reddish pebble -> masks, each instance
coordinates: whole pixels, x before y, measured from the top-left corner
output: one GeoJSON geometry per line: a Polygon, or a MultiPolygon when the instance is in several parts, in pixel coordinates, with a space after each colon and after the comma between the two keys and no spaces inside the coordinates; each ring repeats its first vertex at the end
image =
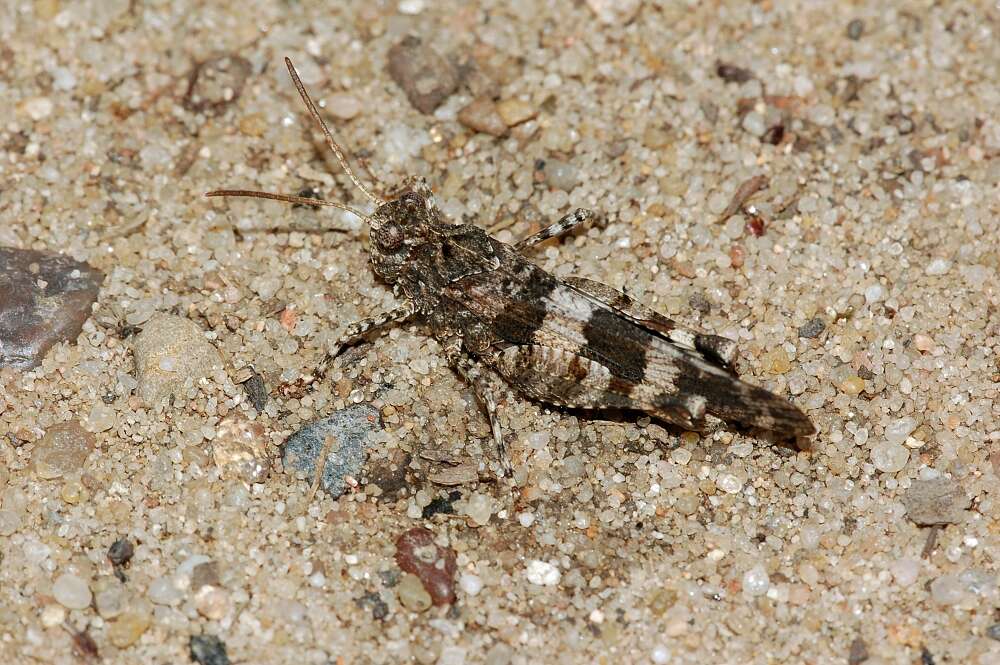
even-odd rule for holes
{"type": "Polygon", "coordinates": [[[738,245],[733,245],[729,251],[730,262],[732,267],[737,269],[743,267],[745,260],[745,253],[742,247],[738,245]]]}
{"type": "Polygon", "coordinates": [[[454,582],[457,567],[455,553],[452,549],[438,546],[434,541],[434,533],[424,528],[418,527],[409,530],[400,535],[396,541],[396,551],[395,559],[401,570],[416,575],[421,581],[425,589],[431,597],[434,605],[445,605],[453,603],[456,598],[454,582]]]}
{"type": "Polygon", "coordinates": [[[766,228],[764,219],[758,215],[750,215],[745,225],[746,230],[754,236],[757,237],[764,235],[766,228]]]}

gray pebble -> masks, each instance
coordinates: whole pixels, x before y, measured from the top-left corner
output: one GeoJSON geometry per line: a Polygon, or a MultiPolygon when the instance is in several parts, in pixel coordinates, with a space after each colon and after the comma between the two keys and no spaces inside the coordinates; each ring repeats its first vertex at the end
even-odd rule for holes
{"type": "Polygon", "coordinates": [[[56,253],[0,247],[0,368],[30,369],[39,365],[47,351],[60,341],[75,341],[91,311],[91,306],[96,300],[105,275],[89,265],[56,253]]]}
{"type": "Polygon", "coordinates": [[[287,469],[303,472],[311,478],[315,472],[315,467],[328,436],[334,437],[334,441],[328,452],[321,479],[321,488],[335,499],[345,492],[347,476],[358,477],[366,458],[366,435],[382,427],[379,411],[369,404],[356,404],[336,412],[327,418],[310,423],[290,436],[284,446],[283,463],[287,469]]]}
{"type": "Polygon", "coordinates": [[[817,338],[825,329],[826,325],[823,319],[817,317],[810,320],[797,329],[799,337],[804,338],[817,338]]]}
{"type": "Polygon", "coordinates": [[[847,27],[847,36],[852,40],[858,41],[864,33],[864,22],[859,19],[855,19],[850,21],[847,27]]]}
{"type": "Polygon", "coordinates": [[[922,526],[956,524],[965,520],[966,508],[971,504],[971,499],[960,485],[952,479],[942,477],[928,480],[915,480],[902,499],[907,511],[907,517],[915,523],[922,526]]]}

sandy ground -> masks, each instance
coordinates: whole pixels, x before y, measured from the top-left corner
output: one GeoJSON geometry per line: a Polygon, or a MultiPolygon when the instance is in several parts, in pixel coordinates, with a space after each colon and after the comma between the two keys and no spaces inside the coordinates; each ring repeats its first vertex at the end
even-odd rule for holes
{"type": "Polygon", "coordinates": [[[194,635],[204,663],[260,663],[998,663],[998,445],[1000,93],[1000,10],[991,2],[736,3],[383,1],[220,3],[35,0],[0,5],[0,246],[64,252],[106,274],[99,296],[78,338],[55,346],[35,370],[0,369],[0,660],[6,663],[87,663],[84,630],[104,663],[184,663],[194,635]],[[742,376],[796,401],[820,429],[809,452],[796,453],[734,428],[688,433],[629,414],[596,417],[510,398],[503,412],[517,473],[498,483],[484,415],[419,326],[403,326],[346,353],[319,387],[303,386],[328,344],[350,321],[390,308],[397,300],[368,270],[366,231],[350,214],[247,200],[204,199],[202,193],[223,186],[318,194],[371,210],[325,152],[282,65],[291,56],[339,137],[391,188],[408,175],[426,175],[444,211],[513,242],[580,205],[599,212],[594,225],[536,250],[537,263],[560,276],[579,273],[620,288],[686,324],[740,341],[742,376]],[[362,402],[372,412],[369,457],[340,498],[309,494],[309,475],[283,469],[281,444],[301,426],[362,402]],[[402,53],[396,67],[431,64],[406,94],[387,68],[390,48],[415,35],[425,61],[402,53]],[[439,565],[407,570],[396,548],[424,537],[421,553],[439,565]],[[727,217],[733,193],[756,175],[768,184],[727,217]],[[244,385],[253,367],[270,398],[255,407],[244,385]],[[107,550],[122,537],[135,548],[131,560],[113,566],[107,550]],[[928,487],[941,489],[918,518],[928,487]]]}

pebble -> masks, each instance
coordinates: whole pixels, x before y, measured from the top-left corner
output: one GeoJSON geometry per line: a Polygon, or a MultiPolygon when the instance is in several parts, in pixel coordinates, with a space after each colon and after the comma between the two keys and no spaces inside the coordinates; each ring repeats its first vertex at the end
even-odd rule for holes
{"type": "Polygon", "coordinates": [[[818,337],[825,329],[826,325],[823,319],[817,317],[810,320],[798,328],[798,336],[800,337],[809,339],[818,337]]]}
{"type": "Polygon", "coordinates": [[[508,131],[508,127],[500,115],[493,101],[485,96],[473,101],[458,112],[457,118],[460,123],[476,131],[498,137],[504,136],[508,131]]]}
{"type": "Polygon", "coordinates": [[[310,423],[288,437],[283,449],[283,463],[286,469],[302,472],[311,480],[315,472],[315,466],[324,448],[327,437],[334,437],[326,458],[322,473],[320,487],[333,498],[341,496],[346,489],[348,477],[357,478],[361,473],[366,457],[368,434],[382,427],[379,410],[369,404],[360,403],[335,412],[327,418],[310,423]]]}
{"type": "Polygon", "coordinates": [[[114,410],[102,403],[95,403],[92,407],[84,423],[85,428],[90,432],[95,433],[103,432],[112,429],[116,423],[116,418],[114,410]]]}
{"type": "Polygon", "coordinates": [[[400,569],[418,577],[435,605],[446,605],[455,602],[456,553],[451,548],[441,547],[434,542],[434,534],[426,528],[416,527],[403,533],[397,538],[395,560],[400,569]]]}
{"type": "Polygon", "coordinates": [[[437,665],[464,665],[466,659],[467,649],[456,645],[450,645],[442,648],[441,653],[437,661],[437,665]]]}
{"type": "Polygon", "coordinates": [[[920,352],[928,352],[933,350],[935,342],[931,337],[923,334],[916,334],[913,338],[913,344],[920,352]]]}
{"type": "Polygon", "coordinates": [[[105,619],[110,619],[119,616],[124,608],[125,597],[121,585],[112,579],[114,578],[109,578],[109,584],[103,588],[99,588],[95,594],[94,599],[94,603],[97,610],[101,617],[105,619]]]}
{"type": "Polygon", "coordinates": [[[1000,623],[990,625],[986,630],[987,637],[996,641],[1000,641],[1000,623]]]}
{"type": "Polygon", "coordinates": [[[74,342],[79,335],[97,297],[105,275],[89,265],[56,253],[0,247],[0,320],[0,368],[7,367],[24,370],[38,366],[49,349],[55,344],[65,341],[74,342]]]}
{"type": "Polygon", "coordinates": [[[890,565],[890,571],[897,584],[901,587],[906,588],[915,583],[919,575],[921,565],[919,560],[911,558],[903,558],[895,561],[890,565]]]}
{"type": "Polygon", "coordinates": [[[579,173],[577,168],[569,163],[558,160],[551,159],[546,161],[544,170],[546,182],[551,186],[566,191],[570,191],[577,186],[579,179],[579,173]]]}
{"type": "Polygon", "coordinates": [[[485,526],[489,521],[495,507],[493,499],[488,495],[480,493],[474,493],[465,501],[464,513],[470,517],[476,526],[485,526]]]}
{"type": "Polygon", "coordinates": [[[741,491],[744,482],[734,475],[730,474],[724,474],[717,480],[717,487],[726,493],[735,494],[741,491]]]}
{"type": "Polygon", "coordinates": [[[770,587],[770,580],[767,571],[760,565],[752,568],[745,573],[742,579],[742,585],[745,592],[752,596],[759,596],[765,594],[770,587]]]}
{"type": "Polygon", "coordinates": [[[877,469],[884,473],[894,473],[903,469],[909,459],[910,453],[908,449],[901,444],[882,441],[872,446],[870,454],[872,462],[877,469]]]}
{"type": "Polygon", "coordinates": [[[554,565],[548,562],[540,560],[532,560],[528,562],[525,572],[528,581],[539,586],[554,586],[558,584],[561,578],[561,571],[554,565]]]}
{"type": "Polygon", "coordinates": [[[424,114],[430,114],[448,98],[458,87],[460,80],[458,71],[450,62],[416,36],[409,35],[389,49],[387,69],[390,76],[403,90],[412,106],[424,114]]]}
{"type": "Polygon", "coordinates": [[[932,581],[930,587],[931,595],[934,601],[942,605],[956,605],[967,599],[968,593],[965,585],[961,580],[959,575],[952,575],[950,574],[941,576],[932,581]]]}
{"type": "Polygon", "coordinates": [[[173,606],[177,604],[182,600],[184,593],[177,585],[173,576],[162,576],[153,580],[149,585],[147,591],[147,595],[150,601],[156,604],[161,605],[173,606]]]}
{"type": "Polygon", "coordinates": [[[215,437],[212,442],[212,452],[214,461],[222,477],[241,480],[247,485],[262,482],[268,477],[271,467],[269,449],[269,440],[263,425],[242,416],[228,417],[218,425],[215,437]]]}
{"type": "Polygon", "coordinates": [[[53,102],[48,97],[33,97],[25,101],[22,107],[27,114],[35,121],[40,121],[50,116],[54,108],[53,102]]]}
{"type": "Polygon", "coordinates": [[[641,0],[586,0],[586,3],[601,22],[608,25],[623,25],[629,23],[636,15],[642,3],[641,0]]]}
{"type": "Polygon", "coordinates": [[[92,599],[92,594],[85,580],[73,574],[62,574],[55,581],[52,588],[53,595],[60,604],[69,609],[83,609],[89,607],[92,599]]]}
{"type": "Polygon", "coordinates": [[[865,385],[863,379],[856,375],[852,375],[845,378],[840,384],[840,389],[845,393],[852,396],[858,396],[864,389],[865,385]]]}
{"type": "Polygon", "coordinates": [[[468,595],[473,596],[477,595],[483,588],[483,582],[480,577],[472,573],[463,573],[459,580],[459,585],[463,592],[468,595]]]}
{"type": "Polygon", "coordinates": [[[200,665],[230,665],[230,660],[227,653],[226,645],[218,636],[202,634],[200,635],[192,635],[189,640],[189,650],[191,659],[200,665]]]}
{"type": "Polygon", "coordinates": [[[666,646],[658,645],[652,651],[650,655],[651,661],[657,665],[664,665],[670,662],[671,655],[669,650],[666,646]]]}
{"type": "Polygon", "coordinates": [[[183,100],[184,107],[191,111],[208,113],[212,115],[220,115],[232,104],[238,100],[253,69],[252,64],[246,59],[236,55],[223,54],[196,65],[189,77],[189,84],[183,100]]]}
{"type": "Polygon", "coordinates": [[[956,524],[961,523],[967,515],[966,511],[972,500],[955,480],[945,477],[941,477],[925,480],[914,480],[903,498],[903,504],[906,508],[907,518],[921,526],[956,524]]]}
{"type": "Polygon", "coordinates": [[[5,537],[10,536],[16,532],[21,527],[22,519],[19,513],[12,510],[5,510],[0,510],[0,535],[5,537]]]}
{"type": "Polygon", "coordinates": [[[348,93],[339,92],[331,94],[326,97],[326,110],[335,117],[341,120],[350,120],[359,115],[363,111],[363,106],[360,100],[356,97],[348,93]]]}
{"type": "Polygon", "coordinates": [[[851,644],[848,656],[848,665],[859,665],[869,659],[869,652],[865,642],[859,635],[851,644]]]}
{"type": "Polygon", "coordinates": [[[526,102],[516,98],[502,100],[497,102],[496,109],[503,122],[509,127],[513,127],[536,117],[537,111],[533,106],[526,102]]]}
{"type": "Polygon", "coordinates": [[[420,580],[417,576],[409,573],[404,573],[401,578],[396,590],[400,602],[407,610],[418,612],[422,612],[428,609],[433,604],[432,599],[420,580]]]}
{"type": "Polygon", "coordinates": [[[885,437],[888,442],[894,444],[903,443],[912,432],[917,428],[919,424],[917,420],[911,417],[905,417],[894,421],[885,427],[885,437]]]}
{"type": "Polygon", "coordinates": [[[212,344],[206,339],[201,328],[191,320],[173,315],[159,313],[150,318],[134,341],[134,359],[138,381],[137,394],[149,406],[156,406],[168,400],[171,395],[179,393],[188,380],[196,381],[208,376],[223,366],[222,357],[212,344]]]}
{"type": "Polygon", "coordinates": [[[951,269],[951,263],[949,260],[942,258],[936,258],[926,265],[925,273],[930,276],[938,276],[946,274],[951,269]]]}
{"type": "Polygon", "coordinates": [[[194,604],[198,613],[211,620],[220,620],[228,614],[231,608],[230,595],[225,589],[210,585],[203,585],[198,588],[194,596],[194,604]]]}
{"type": "Polygon", "coordinates": [[[56,604],[48,604],[43,610],[40,618],[42,624],[46,627],[50,628],[61,625],[65,621],[66,615],[66,611],[64,607],[56,604]]]}
{"type": "Polygon", "coordinates": [[[107,555],[109,559],[114,566],[121,566],[125,565],[130,561],[134,554],[134,547],[130,541],[126,538],[118,538],[108,549],[107,555]]]}
{"type": "Polygon", "coordinates": [[[149,613],[142,610],[132,609],[121,614],[108,626],[107,635],[110,642],[118,648],[126,648],[134,644],[151,625],[151,617],[149,613]]]}
{"type": "Polygon", "coordinates": [[[94,436],[85,430],[74,420],[50,426],[35,447],[32,457],[32,461],[36,474],[43,479],[53,479],[80,472],[95,446],[94,436]]]}
{"type": "Polygon", "coordinates": [[[849,39],[856,41],[860,39],[863,34],[864,28],[864,22],[860,19],[853,19],[848,24],[846,32],[849,39]]]}

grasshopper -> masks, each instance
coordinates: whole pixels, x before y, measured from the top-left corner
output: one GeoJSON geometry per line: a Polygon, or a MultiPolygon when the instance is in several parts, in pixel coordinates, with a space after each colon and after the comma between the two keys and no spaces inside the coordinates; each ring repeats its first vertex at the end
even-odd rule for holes
{"type": "Polygon", "coordinates": [[[556,278],[524,256],[539,243],[562,235],[594,216],[589,210],[578,209],[531,236],[510,245],[493,238],[476,225],[451,223],[436,209],[429,187],[420,179],[409,179],[401,192],[387,199],[376,195],[357,179],[289,59],[284,60],[299,94],[346,175],[376,209],[369,215],[340,202],[249,190],[215,190],[205,196],[243,196],[345,210],[361,218],[369,227],[371,268],[403,299],[397,308],[350,324],[329,351],[326,362],[367,334],[417,317],[440,343],[449,365],[472,387],[487,414],[499,458],[506,472],[512,467],[498,418],[498,406],[505,382],[527,397],[557,406],[586,409],[619,409],[637,411],[690,430],[704,429],[706,415],[791,437],[815,434],[814,425],[800,409],[783,398],[739,379],[733,370],[738,348],[729,338],[689,330],[609,286],[582,277],[556,278]]]}

